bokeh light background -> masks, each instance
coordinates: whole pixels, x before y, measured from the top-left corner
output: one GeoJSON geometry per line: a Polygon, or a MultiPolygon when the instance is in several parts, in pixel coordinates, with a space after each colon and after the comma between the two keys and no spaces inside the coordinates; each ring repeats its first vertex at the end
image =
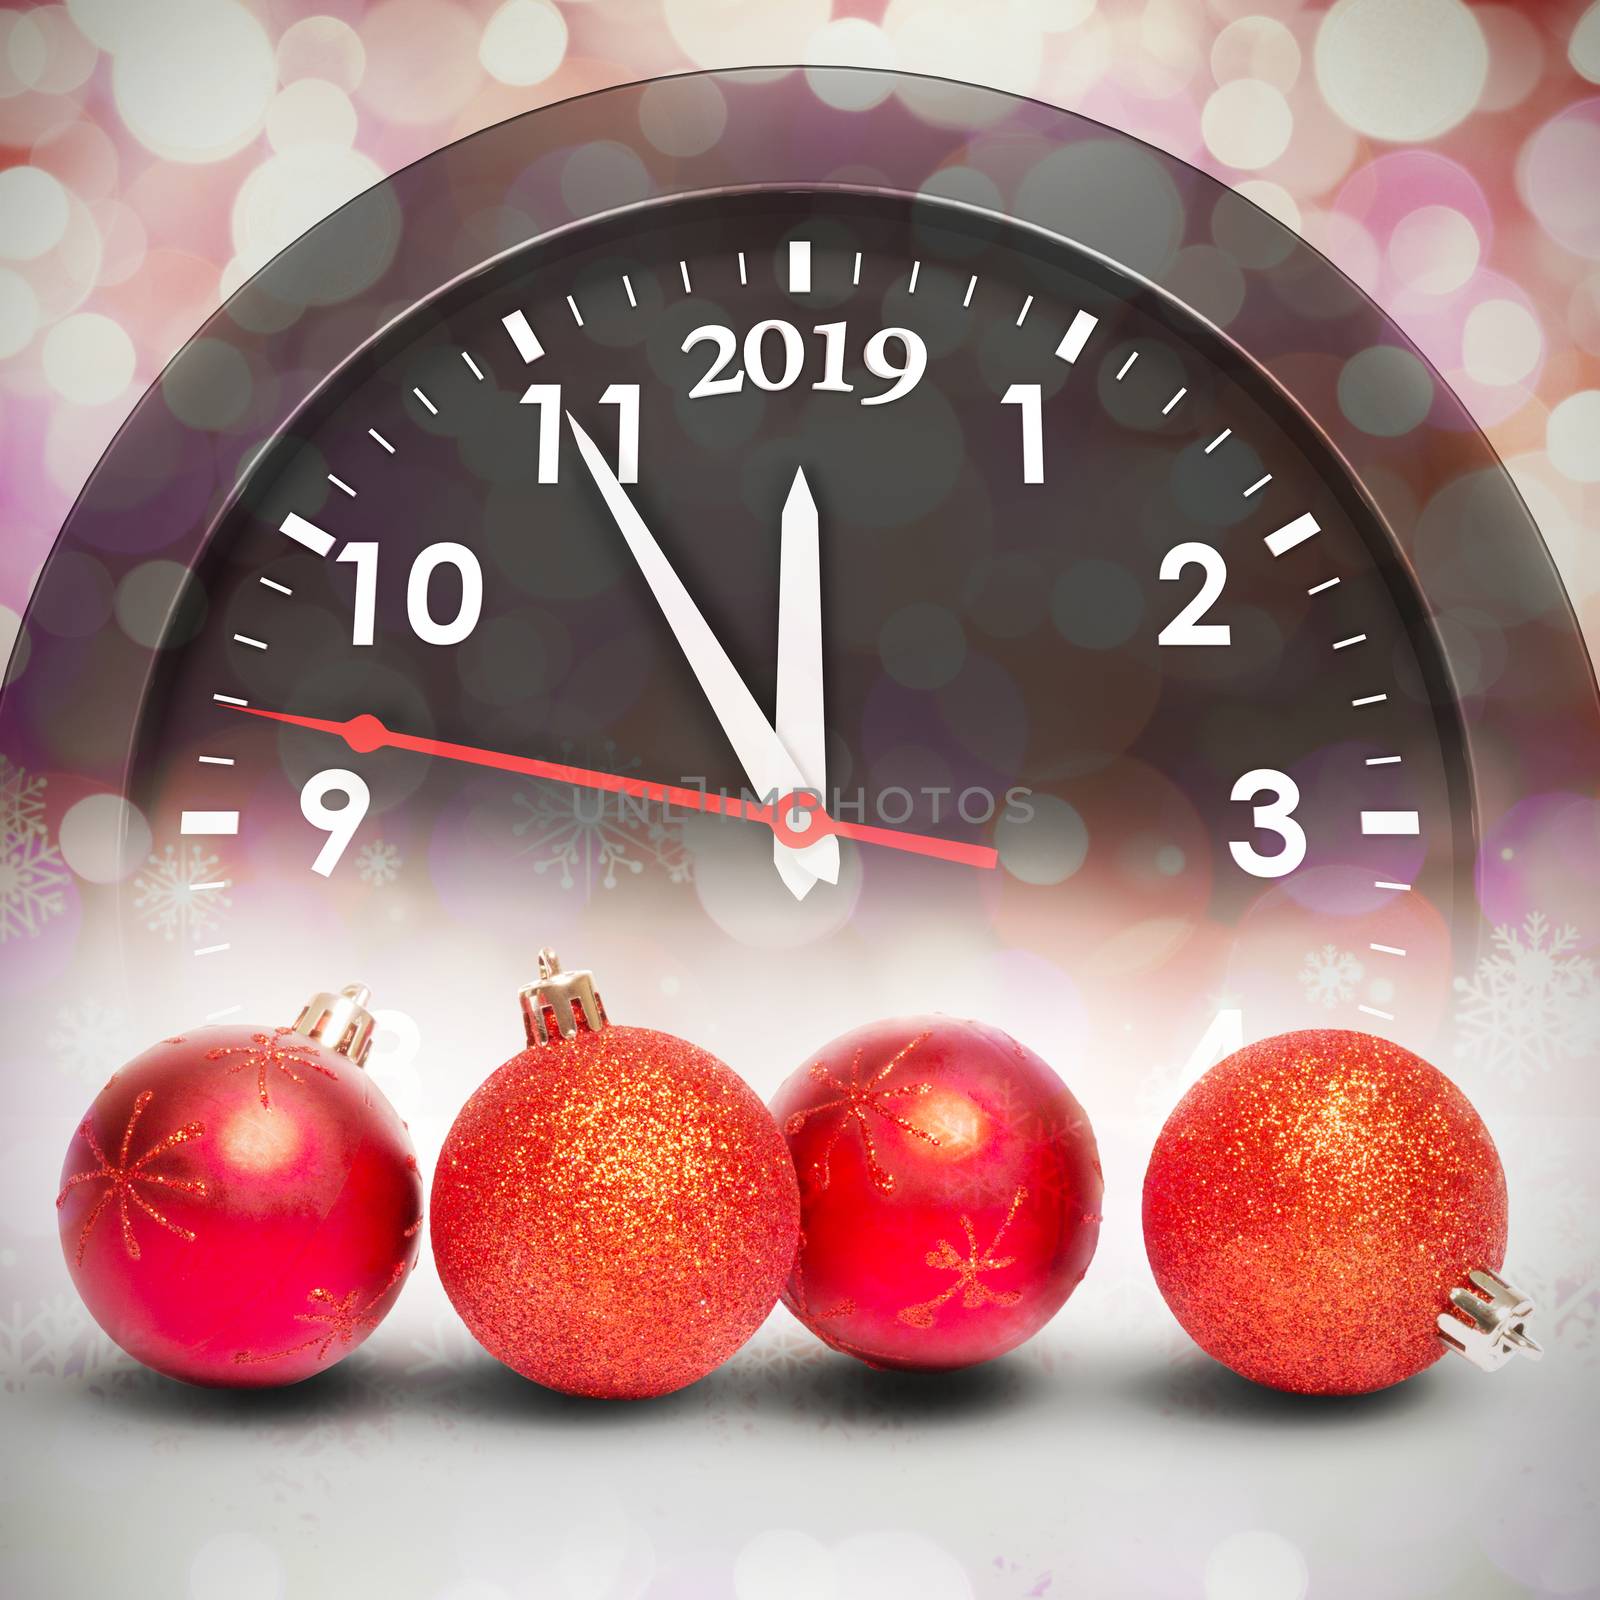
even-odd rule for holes
{"type": "Polygon", "coordinates": [[[426,151],[530,107],[623,80],[684,69],[775,62],[850,63],[948,75],[1037,96],[1123,128],[1219,176],[1298,229],[1389,311],[1457,389],[1502,454],[1545,534],[1592,645],[1600,630],[1600,261],[1600,7],[1556,0],[1468,6],[1453,0],[1343,0],[1330,7],[1279,0],[993,0],[784,0],[374,0],[77,0],[0,11],[0,513],[0,649],[6,648],[64,512],[135,399],[223,296],[324,213],[426,151]]]}
{"type": "MultiPolygon", "coordinates": [[[[1600,639],[1600,2],[1467,5],[1443,0],[781,0],[75,0],[0,10],[0,654],[8,652],[35,578],[72,499],[134,402],[217,303],[281,248],[346,199],[440,145],[539,104],[655,73],[766,62],[846,63],[948,75],[1050,100],[1131,132],[1217,175],[1298,230],[1389,311],[1454,386],[1497,447],[1545,534],[1592,649],[1600,639]]],[[[251,1451],[236,1500],[210,1493],[205,1516],[143,1501],[144,1522],[174,1530],[152,1572],[199,1599],[326,1589],[495,1600],[510,1596],[941,1600],[1079,1592],[1295,1598],[1343,1581],[1367,1595],[1600,1593],[1593,1452],[1552,1503],[1506,1479],[1503,1515],[1472,1527],[1452,1506],[1452,1461],[1490,1422],[1407,1400],[1327,1428],[1262,1404],[1253,1411],[1176,1363],[1159,1396],[1165,1436],[1096,1450],[1103,1523],[1073,1569],[1060,1530],[1025,1539],[993,1508],[966,1527],[832,1506],[824,1485],[792,1486],[789,1513],[738,1502],[720,1541],[715,1503],[674,1533],[661,1507],[486,1470],[515,1456],[518,1428],[558,1428],[574,1455],[636,1448],[631,1421],[580,1433],[573,1414],[536,1408],[488,1380],[451,1378],[465,1336],[444,1317],[410,1340],[404,1391],[437,1402],[424,1424],[386,1389],[394,1375],[362,1364],[312,1404],[184,1414],[135,1386],[105,1421],[223,1478],[251,1451]],[[1311,1525],[1220,1475],[1195,1483],[1184,1450],[1272,1450],[1274,1437],[1345,1477],[1355,1547],[1340,1550],[1335,1513],[1311,1525]],[[466,1453],[485,1487],[452,1505],[422,1560],[380,1517],[415,1492],[401,1444],[437,1468],[466,1453]],[[1437,1479],[1423,1482],[1385,1461],[1367,1426],[1427,1429],[1438,1442],[1437,1479]],[[1149,1546],[1150,1493],[1166,1496],[1159,1549],[1149,1546]],[[534,1517],[539,1555],[507,1528],[534,1517]],[[1441,1566],[1439,1535],[1455,1526],[1457,1558],[1441,1566]]],[[[847,1439],[907,1482],[943,1471],[933,1436],[967,1425],[1013,1428],[1023,1471],[1073,1449],[1041,1400],[1031,1429],[1016,1414],[1070,1364],[1053,1348],[930,1411],[895,1388],[814,1374],[806,1340],[781,1328],[720,1386],[694,1391],[675,1415],[695,1465],[771,1438],[772,1384],[821,1439],[847,1439]]],[[[0,1386],[21,1393],[38,1374],[103,1383],[106,1356],[70,1300],[47,1297],[2,1248],[0,1322],[0,1386]]],[[[0,1491],[0,1547],[13,1593],[71,1595],[57,1527],[26,1540],[15,1527],[23,1493],[0,1491]]],[[[1564,1358],[1593,1374],[1600,1289],[1588,1267],[1575,1283],[1555,1282],[1564,1358]]],[[[117,1504],[119,1445],[92,1459],[53,1459],[50,1471],[90,1510],[117,1504]]],[[[1590,1237],[1589,1192],[1553,1182],[1528,1199],[1553,1236],[1590,1237]]],[[[1580,1032],[1596,1017],[1593,962],[1557,949],[1547,985],[1572,985],[1580,1032]]],[[[129,1568],[91,1540],[75,1557],[103,1588],[129,1568]]],[[[11,1164],[0,1185],[5,1213],[38,1206],[11,1164]]],[[[708,125],[644,128],[663,147],[719,135],[708,125]]],[[[651,1435],[664,1474],[677,1471],[670,1414],[651,1435]]],[[[1108,1340],[1122,1306],[1114,1284],[1091,1304],[1108,1340]]],[[[1076,1422],[1107,1421],[1078,1375],[1076,1422]]],[[[1508,1430],[1515,1410],[1500,1397],[1492,1414],[1508,1430]]],[[[76,872],[93,857],[61,842],[76,872]]]]}

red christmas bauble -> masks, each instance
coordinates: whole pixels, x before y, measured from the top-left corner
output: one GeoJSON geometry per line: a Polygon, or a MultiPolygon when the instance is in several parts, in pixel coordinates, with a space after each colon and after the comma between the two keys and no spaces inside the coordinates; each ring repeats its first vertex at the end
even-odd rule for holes
{"type": "Polygon", "coordinates": [[[336,1363],[363,1341],[394,1304],[420,1245],[422,1186],[407,1129],[358,1063],[371,1027],[362,989],[315,999],[295,1027],[210,1026],[164,1040],[119,1069],[96,1098],[68,1146],[57,1203],[62,1244],[74,1284],[97,1323],[129,1354],[158,1371],[192,1383],[238,1388],[292,1384],[336,1363]]]}
{"type": "Polygon", "coordinates": [[[1281,1035],[1243,1048],[1210,1070],[1179,1102],[1156,1141],[1144,1184],[1143,1217],[1147,1251],[1160,1291],[1181,1324],[1205,1351],[1241,1375],[1276,1388],[1306,1393],[1356,1394],[1388,1387],[1430,1366],[1444,1352],[1437,1321],[1473,1269],[1499,1272],[1507,1243],[1507,1193],[1498,1151],[1475,1110],[1455,1084],[1427,1062],[1391,1042],[1350,1030],[1309,1030],[1281,1035]]]}
{"type": "Polygon", "coordinates": [[[586,972],[563,973],[547,952],[541,983],[524,992],[530,1047],[506,1062],[470,1097],[445,1139],[433,1182],[431,1238],[442,1284],[475,1338],[496,1358],[537,1383],[569,1393],[602,1398],[643,1398],[677,1390],[710,1372],[747,1341],[771,1311],[792,1263],[798,1227],[797,1185],[783,1140],[766,1107],[732,1070],[706,1051],[668,1033],[607,1024],[586,972]]]}
{"type": "Polygon", "coordinates": [[[938,1015],[879,1021],[835,1039],[784,1083],[773,1102],[801,1179],[801,1246],[784,1297],[786,1305],[822,1340],[875,1366],[925,1370],[958,1368],[997,1357],[1033,1336],[1057,1312],[1081,1279],[1094,1252],[1101,1218],[1102,1175],[1091,1125],[1076,1099],[1044,1061],[997,1028],[938,1015]]]}

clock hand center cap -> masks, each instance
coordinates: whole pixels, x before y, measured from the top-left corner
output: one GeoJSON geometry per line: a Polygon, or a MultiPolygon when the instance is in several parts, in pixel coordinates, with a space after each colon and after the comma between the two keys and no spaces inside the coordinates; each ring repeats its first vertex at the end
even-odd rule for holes
{"type": "Polygon", "coordinates": [[[802,848],[817,842],[831,833],[831,820],[823,809],[821,798],[812,791],[796,790],[778,800],[772,808],[771,827],[779,841],[793,848],[802,848]]]}

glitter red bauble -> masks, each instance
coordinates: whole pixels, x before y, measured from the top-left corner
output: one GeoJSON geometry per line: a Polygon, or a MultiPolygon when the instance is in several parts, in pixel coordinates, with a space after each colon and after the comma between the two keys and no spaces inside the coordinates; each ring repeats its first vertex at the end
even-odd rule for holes
{"type": "Polygon", "coordinates": [[[445,1140],[433,1183],[431,1236],[440,1277],[452,1302],[479,1343],[505,1364],[546,1387],[596,1398],[641,1398],[677,1390],[712,1371],[748,1340],[772,1309],[793,1260],[798,1224],[797,1186],[782,1138],[761,1100],[720,1060],[685,1040],[646,1028],[608,1026],[535,1044],[500,1067],[469,1099],[445,1140]]]}
{"type": "Polygon", "coordinates": [[[406,1127],[359,1065],[339,1052],[285,1027],[218,1026],[199,1029],[159,1043],[120,1069],[98,1095],[67,1148],[58,1207],[62,1245],[76,1287],[97,1322],[125,1351],[152,1368],[192,1383],[236,1387],[276,1386],[296,1382],[336,1363],[360,1344],[391,1308],[417,1255],[423,1189],[406,1127]]]}
{"type": "Polygon", "coordinates": [[[1179,1321],[1204,1351],[1247,1378],[1276,1388],[1306,1393],[1356,1394],[1388,1387],[1428,1367],[1443,1353],[1436,1322],[1471,1269],[1500,1270],[1507,1241],[1507,1193],[1497,1149],[1475,1110],[1457,1087],[1429,1063],[1392,1043],[1356,1031],[1312,1030],[1281,1035],[1246,1047],[1214,1067],[1179,1102],[1155,1143],[1144,1186],[1145,1245],[1161,1292],[1179,1321]]]}
{"type": "Polygon", "coordinates": [[[801,1177],[802,1243],[784,1298],[787,1306],[822,1340],[875,1366],[925,1370],[959,1368],[999,1356],[1030,1338],[1057,1312],[1081,1279],[1094,1252],[1101,1216],[1102,1176],[1092,1129],[1079,1103],[1047,1064],[999,1029],[940,1015],[879,1021],[835,1039],[784,1083],[773,1103],[801,1177]]]}

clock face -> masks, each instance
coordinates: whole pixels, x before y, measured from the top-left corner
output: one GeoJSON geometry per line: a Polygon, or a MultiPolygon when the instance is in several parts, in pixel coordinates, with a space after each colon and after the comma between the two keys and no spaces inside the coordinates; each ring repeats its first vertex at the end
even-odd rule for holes
{"type": "Polygon", "coordinates": [[[1214,1010],[1249,999],[1254,1032],[1315,1017],[1359,1027],[1437,1008],[1461,868],[1475,853],[1461,731],[1422,606],[1382,524],[1325,440],[1243,354],[1171,298],[1062,238],[960,207],[822,187],[643,205],[517,250],[394,323],[262,449],[200,559],[133,742],[130,794],[152,821],[162,870],[126,901],[131,937],[171,939],[176,970],[216,1008],[291,942],[342,970],[409,962],[447,995],[491,966],[522,970],[539,944],[702,952],[754,1005],[776,969],[870,1007],[925,1009],[967,973],[1004,971],[1003,986],[1155,1058],[1188,1049],[1214,1010]],[[1168,1004],[1148,1006],[1156,969],[1168,1004]]]}

